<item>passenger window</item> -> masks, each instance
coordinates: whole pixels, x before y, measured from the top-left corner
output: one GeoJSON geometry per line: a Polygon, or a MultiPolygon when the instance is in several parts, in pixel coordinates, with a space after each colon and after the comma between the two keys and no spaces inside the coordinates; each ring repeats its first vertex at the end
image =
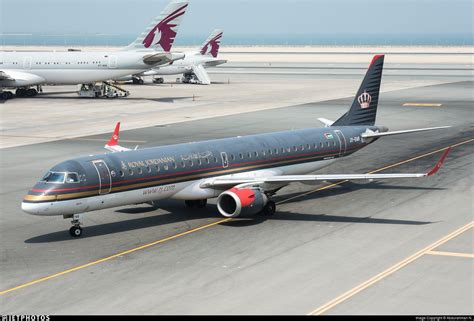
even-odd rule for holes
{"type": "Polygon", "coordinates": [[[78,183],[79,181],[78,175],[75,173],[68,173],[66,177],[66,183],[78,183]]]}

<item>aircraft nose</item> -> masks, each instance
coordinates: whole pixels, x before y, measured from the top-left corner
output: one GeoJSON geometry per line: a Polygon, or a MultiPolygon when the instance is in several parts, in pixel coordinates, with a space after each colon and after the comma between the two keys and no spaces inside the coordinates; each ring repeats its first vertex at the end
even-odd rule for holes
{"type": "Polygon", "coordinates": [[[40,210],[37,204],[26,202],[23,201],[21,205],[21,209],[26,213],[34,215],[38,215],[40,210]]]}

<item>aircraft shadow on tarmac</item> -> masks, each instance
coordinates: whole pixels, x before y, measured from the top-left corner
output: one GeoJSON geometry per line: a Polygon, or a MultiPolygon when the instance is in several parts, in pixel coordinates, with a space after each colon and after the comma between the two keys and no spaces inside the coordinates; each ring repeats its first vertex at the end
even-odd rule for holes
{"type": "MultiPolygon", "coordinates": [[[[97,225],[86,226],[82,239],[107,235],[152,227],[156,227],[199,219],[214,218],[220,218],[216,205],[210,203],[205,209],[186,209],[181,201],[165,200],[159,203],[159,209],[166,211],[166,213],[97,225]]],[[[247,218],[239,218],[220,224],[232,227],[245,227],[260,224],[268,220],[298,221],[319,222],[350,223],[407,225],[421,225],[434,223],[430,222],[362,217],[331,215],[317,213],[311,214],[305,214],[278,210],[274,216],[267,217],[258,215],[247,218]]],[[[314,199],[327,196],[338,196],[361,189],[418,190],[422,191],[433,190],[443,190],[443,188],[437,188],[383,185],[373,182],[368,184],[362,184],[348,183],[338,186],[340,188],[332,188],[296,198],[293,202],[314,199]]],[[[67,241],[79,241],[71,238],[67,230],[45,234],[28,239],[24,243],[43,243],[67,241]]],[[[117,208],[116,213],[132,215],[138,215],[155,212],[158,208],[151,206],[117,208]]],[[[301,193],[287,194],[274,199],[277,201],[301,195],[301,193]]]]}

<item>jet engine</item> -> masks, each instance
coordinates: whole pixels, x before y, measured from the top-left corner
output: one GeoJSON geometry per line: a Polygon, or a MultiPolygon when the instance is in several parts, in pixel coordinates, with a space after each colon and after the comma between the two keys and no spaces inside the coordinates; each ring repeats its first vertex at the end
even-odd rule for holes
{"type": "Polygon", "coordinates": [[[262,211],[268,202],[267,196],[258,188],[233,188],[220,194],[217,200],[217,204],[220,214],[224,216],[224,217],[233,218],[241,216],[249,216],[254,215],[262,211]]]}

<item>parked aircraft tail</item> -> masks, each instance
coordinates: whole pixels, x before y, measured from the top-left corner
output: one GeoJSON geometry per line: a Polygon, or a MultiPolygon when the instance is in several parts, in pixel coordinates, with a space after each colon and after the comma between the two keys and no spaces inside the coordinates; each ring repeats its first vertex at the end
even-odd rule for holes
{"type": "Polygon", "coordinates": [[[223,31],[218,29],[215,29],[211,34],[207,40],[206,40],[201,49],[200,52],[203,55],[209,55],[215,58],[217,58],[219,52],[221,39],[223,35],[223,31]]]}
{"type": "Polygon", "coordinates": [[[357,93],[349,111],[331,125],[333,126],[354,126],[363,125],[371,126],[375,124],[378,103],[384,59],[384,55],[375,55],[370,65],[363,81],[357,93]]]}
{"type": "Polygon", "coordinates": [[[157,16],[143,33],[125,49],[130,50],[153,49],[159,51],[169,52],[171,49],[178,31],[180,24],[188,6],[189,2],[188,0],[172,0],[162,12],[157,16]]]}

